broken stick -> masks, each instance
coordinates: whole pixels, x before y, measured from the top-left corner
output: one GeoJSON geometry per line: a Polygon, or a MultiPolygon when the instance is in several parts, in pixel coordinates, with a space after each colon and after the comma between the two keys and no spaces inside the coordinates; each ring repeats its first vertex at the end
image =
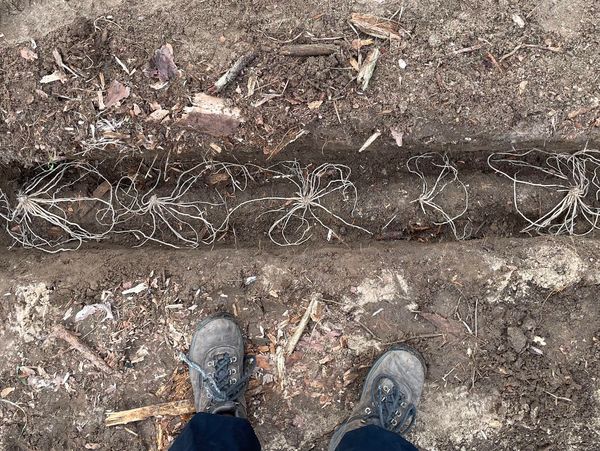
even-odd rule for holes
{"type": "Polygon", "coordinates": [[[281,48],[280,53],[285,56],[297,56],[301,57],[316,56],[330,55],[336,52],[339,48],[335,45],[329,44],[303,44],[301,45],[288,45],[281,48]]]}
{"type": "Polygon", "coordinates": [[[107,412],[105,422],[106,427],[127,424],[133,422],[141,421],[152,417],[161,416],[175,416],[179,415],[192,414],[196,412],[194,402],[189,400],[181,400],[153,405],[117,412],[107,412]]]}
{"type": "Polygon", "coordinates": [[[294,351],[303,333],[307,326],[313,312],[320,298],[320,294],[314,294],[299,324],[294,333],[288,342],[285,349],[285,355],[290,356],[294,351]]]}
{"type": "Polygon", "coordinates": [[[218,93],[224,90],[227,85],[237,78],[243,69],[255,59],[257,53],[251,52],[244,55],[237,60],[229,70],[218,79],[210,90],[211,93],[218,93]]]}
{"type": "Polygon", "coordinates": [[[85,344],[77,337],[66,329],[61,325],[56,325],[52,331],[52,335],[65,341],[72,347],[78,351],[88,360],[99,369],[108,374],[114,374],[114,369],[109,366],[105,361],[95,354],[93,350],[85,344]]]}

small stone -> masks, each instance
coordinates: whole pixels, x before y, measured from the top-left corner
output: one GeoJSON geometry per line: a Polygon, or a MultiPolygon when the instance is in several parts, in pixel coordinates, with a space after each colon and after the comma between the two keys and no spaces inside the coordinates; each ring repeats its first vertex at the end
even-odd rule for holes
{"type": "Polygon", "coordinates": [[[514,351],[520,353],[524,349],[527,344],[527,339],[525,335],[520,328],[516,327],[508,327],[507,332],[509,341],[514,351]]]}
{"type": "Polygon", "coordinates": [[[524,28],[525,26],[526,25],[524,20],[521,16],[517,14],[513,14],[512,17],[513,22],[520,28],[524,28]]]}

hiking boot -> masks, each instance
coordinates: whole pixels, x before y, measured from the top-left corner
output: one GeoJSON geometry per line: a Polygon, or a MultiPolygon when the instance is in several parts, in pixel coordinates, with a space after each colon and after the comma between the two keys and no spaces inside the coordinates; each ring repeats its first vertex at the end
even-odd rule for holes
{"type": "Polygon", "coordinates": [[[244,341],[241,330],[229,315],[219,314],[205,319],[199,323],[193,336],[188,356],[181,354],[181,360],[187,363],[190,368],[190,376],[194,394],[196,412],[205,412],[215,414],[223,414],[246,418],[246,404],[244,395],[248,381],[253,371],[254,358],[250,358],[245,363],[244,354],[244,341]]]}
{"type": "Polygon", "coordinates": [[[423,358],[416,350],[406,346],[400,346],[392,349],[383,354],[371,368],[364,383],[362,394],[358,403],[348,420],[337,429],[330,442],[328,450],[335,451],[344,435],[350,431],[371,424],[399,434],[404,434],[410,429],[414,422],[416,414],[416,408],[420,399],[424,384],[426,368],[423,358]]]}

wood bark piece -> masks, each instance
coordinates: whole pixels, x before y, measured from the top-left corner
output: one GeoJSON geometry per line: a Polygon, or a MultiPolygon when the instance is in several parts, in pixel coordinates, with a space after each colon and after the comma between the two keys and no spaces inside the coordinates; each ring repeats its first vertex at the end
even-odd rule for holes
{"type": "Polygon", "coordinates": [[[230,106],[226,100],[208,95],[203,93],[199,93],[194,95],[192,102],[193,106],[184,108],[184,115],[177,122],[177,124],[191,129],[217,137],[233,135],[240,124],[243,120],[239,108],[230,106]]]}
{"type": "Polygon", "coordinates": [[[374,47],[368,54],[365,60],[360,68],[357,78],[357,82],[362,84],[361,88],[364,92],[368,87],[369,83],[373,74],[378,60],[380,55],[380,50],[374,47]]]}
{"type": "Polygon", "coordinates": [[[301,57],[329,55],[334,53],[338,50],[338,46],[331,44],[303,44],[299,45],[288,45],[281,48],[280,53],[285,56],[297,56],[301,57]]]}
{"type": "Polygon", "coordinates": [[[52,331],[52,335],[63,340],[79,352],[88,360],[98,368],[107,374],[114,374],[114,370],[89,347],[80,340],[80,339],[60,325],[56,325],[52,331]]]}
{"type": "Polygon", "coordinates": [[[196,413],[194,402],[190,400],[181,400],[153,405],[117,412],[108,412],[106,415],[105,424],[107,427],[126,424],[139,421],[158,416],[173,416],[191,414],[196,413]]]}
{"type": "Polygon", "coordinates": [[[397,23],[388,19],[366,14],[353,13],[351,17],[351,23],[363,32],[371,36],[383,39],[395,39],[400,40],[401,36],[399,33],[399,27],[397,23]]]}

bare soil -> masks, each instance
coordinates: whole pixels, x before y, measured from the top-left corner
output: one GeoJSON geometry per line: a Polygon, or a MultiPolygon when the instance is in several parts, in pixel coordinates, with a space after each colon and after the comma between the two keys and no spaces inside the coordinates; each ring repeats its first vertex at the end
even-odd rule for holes
{"type": "Polygon", "coordinates": [[[405,244],[359,248],[326,248],[270,253],[253,249],[201,251],[107,249],[50,256],[23,252],[4,253],[0,261],[2,358],[1,377],[3,389],[2,426],[5,449],[89,449],[99,443],[99,449],[163,449],[187,418],[163,418],[108,429],[103,424],[105,412],[190,397],[186,369],[177,359],[178,352],[186,349],[196,322],[211,312],[226,310],[237,317],[249,340],[248,351],[257,354],[259,366],[249,394],[251,418],[267,450],[324,450],[332,430],[348,413],[359,394],[361,381],[375,356],[393,343],[408,342],[424,353],[430,371],[417,425],[410,437],[423,449],[593,449],[599,438],[598,367],[599,314],[596,295],[600,272],[598,242],[540,238],[525,240],[485,240],[441,245],[405,244]],[[286,362],[284,377],[276,370],[275,350],[292,334],[314,292],[323,294],[322,308],[310,324],[295,352],[286,362]],[[102,374],[76,351],[48,336],[53,324],[64,324],[118,371],[113,377],[102,374]],[[75,324],[73,317],[83,306],[100,301],[102,292],[108,292],[114,320],[102,321],[102,312],[75,324]],[[122,295],[122,290],[144,282],[150,287],[135,295],[122,295]],[[253,275],[257,281],[247,286],[243,282],[253,275]]]}
{"type": "Polygon", "coordinates": [[[357,148],[376,130],[383,133],[363,159],[379,161],[410,148],[473,150],[532,144],[572,148],[594,142],[598,133],[597,86],[598,37],[595,28],[600,12],[596,4],[566,0],[482,2],[433,1],[425,5],[415,2],[353,2],[346,0],[328,2],[286,1],[285,6],[271,2],[146,2],[108,3],[102,12],[83,0],[65,3],[48,0],[13,15],[3,13],[0,63],[2,119],[0,140],[3,161],[45,162],[80,154],[95,160],[167,153],[194,158],[214,152],[214,143],[226,153],[257,160],[280,155],[286,160],[299,154],[311,158],[355,159],[357,148]],[[206,92],[237,58],[251,50],[258,56],[220,96],[231,99],[246,119],[233,136],[214,138],[174,125],[194,93],[206,92]],[[395,14],[402,31],[402,40],[377,41],[359,51],[352,48],[352,41],[359,38],[347,23],[353,11],[389,17],[395,14]],[[143,72],[156,48],[170,42],[181,75],[160,90],[149,87],[158,80],[148,78],[143,72]],[[360,92],[350,60],[363,58],[374,45],[383,52],[367,91],[360,92]],[[281,46],[290,43],[332,43],[340,49],[331,56],[301,58],[280,55],[281,46]],[[100,118],[118,123],[119,143],[100,148],[86,146],[100,118]],[[131,88],[131,95],[119,106],[100,111],[98,99],[115,79],[131,88]],[[67,71],[67,81],[40,84],[40,80],[58,68],[52,53],[56,48],[77,76],[67,71]],[[22,48],[32,47],[29,38],[35,38],[37,59],[29,61],[19,55],[22,48]],[[160,123],[146,121],[157,105],[170,112],[160,123]],[[390,130],[403,134],[403,148],[397,148],[390,130]],[[286,144],[302,130],[310,132],[293,143],[286,144]],[[247,84],[253,76],[257,81],[252,96],[247,84]],[[526,23],[521,29],[512,18],[515,13],[526,23]]]}
{"type": "MultiPolygon", "coordinates": [[[[493,151],[538,146],[566,152],[598,144],[598,4],[579,0],[419,1],[316,0],[187,2],[175,0],[121,2],[0,0],[0,188],[13,203],[20,188],[46,165],[63,160],[91,161],[115,185],[124,175],[167,167],[157,192],[168,193],[181,172],[206,158],[264,166],[297,159],[308,170],[326,161],[349,166],[358,194],[356,209],[345,197],[326,199],[323,205],[369,234],[324,216],[334,238],[314,223],[312,240],[297,248],[279,248],[266,236],[275,216],[263,212],[290,205],[279,200],[240,209],[214,246],[180,251],[156,245],[133,249],[140,241],[130,234],[86,245],[79,251],[53,255],[15,248],[0,253],[0,450],[167,449],[189,417],[163,417],[109,429],[103,424],[107,412],[192,397],[185,367],[176,356],[187,349],[195,324],[211,312],[226,311],[237,317],[248,339],[248,352],[257,356],[258,367],[248,393],[250,417],[267,451],[324,450],[334,429],[350,412],[369,366],[380,352],[396,343],[410,343],[425,355],[429,372],[422,405],[410,439],[426,450],[591,450],[600,440],[600,317],[598,307],[600,247],[595,237],[538,238],[520,232],[527,224],[514,208],[514,184],[491,171],[486,160],[493,151]],[[469,210],[456,224],[472,240],[460,241],[440,219],[414,202],[421,193],[421,181],[405,169],[408,158],[429,151],[447,151],[469,191],[469,210]],[[242,55],[255,51],[256,57],[219,96],[245,120],[228,136],[213,136],[178,124],[195,93],[208,92],[215,81],[242,55]],[[376,40],[357,50],[352,41],[370,38],[347,23],[354,11],[395,18],[402,40],[376,40]],[[322,302],[282,372],[276,365],[276,352],[293,333],[312,295],[322,295],[322,302]],[[145,71],[154,52],[166,43],[172,45],[179,76],[161,87],[145,71]],[[58,324],[70,329],[116,372],[106,375],[49,332],[58,324]],[[367,90],[360,90],[352,64],[377,46],[382,54],[367,90]],[[335,44],[333,55],[302,58],[281,55],[282,46],[289,44],[335,44]],[[120,105],[100,109],[115,79],[131,90],[120,105]],[[83,307],[103,302],[111,306],[113,320],[99,312],[78,323],[74,317],[83,307]],[[59,70],[55,49],[66,66],[62,82],[41,83],[42,78],[59,70]],[[357,152],[370,135],[382,133],[364,152],[357,152]],[[123,291],[145,283],[138,294],[124,295],[123,291]],[[163,119],[152,121],[152,113],[166,110],[163,119]]],[[[259,197],[296,195],[291,184],[256,173],[245,192],[234,191],[229,180],[215,184],[202,178],[188,196],[233,205],[259,197]]],[[[523,214],[539,217],[557,204],[565,194],[530,187],[518,195],[523,214]]],[[[451,187],[438,200],[449,213],[462,210],[462,190],[451,187]]],[[[94,178],[72,186],[72,195],[92,194],[100,182],[94,178]]],[[[94,220],[75,202],[68,211],[77,221],[94,220]]],[[[423,170],[428,184],[436,181],[435,167],[423,170]]],[[[14,244],[4,232],[0,238],[3,248],[14,244]]],[[[215,223],[223,219],[223,210],[215,209],[215,223]]],[[[149,227],[148,216],[135,225],[149,227]]],[[[55,233],[42,223],[41,232],[55,233]]]]}

